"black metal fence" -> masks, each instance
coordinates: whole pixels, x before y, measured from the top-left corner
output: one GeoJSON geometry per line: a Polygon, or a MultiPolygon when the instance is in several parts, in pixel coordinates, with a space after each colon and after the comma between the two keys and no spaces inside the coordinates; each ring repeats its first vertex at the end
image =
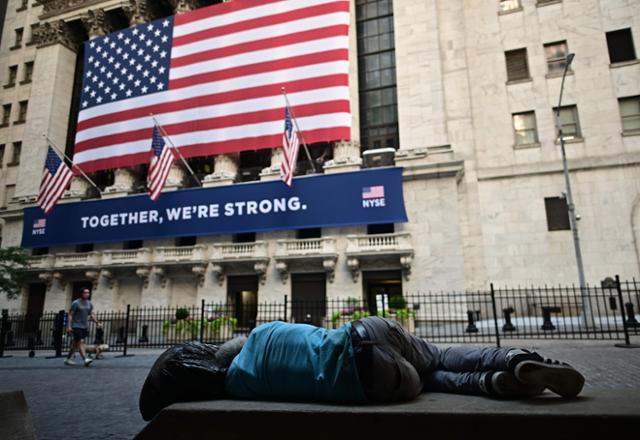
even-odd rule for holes
{"type": "MultiPolygon", "coordinates": [[[[328,328],[337,328],[351,320],[374,315],[395,319],[412,333],[435,342],[500,344],[501,339],[580,339],[623,340],[629,345],[631,336],[640,335],[640,283],[635,280],[622,282],[617,279],[608,286],[568,287],[491,288],[486,291],[406,294],[400,298],[381,295],[369,301],[358,298],[329,299],[325,301],[288,300],[286,296],[279,302],[250,304],[208,303],[187,307],[127,307],[126,311],[97,312],[102,328],[91,325],[87,344],[107,343],[112,351],[127,353],[128,348],[162,348],[190,340],[220,343],[239,335],[247,335],[256,325],[276,320],[307,323],[328,328]]],[[[3,311],[0,332],[0,357],[5,350],[55,350],[57,356],[68,349],[72,340],[64,331],[66,324],[66,311],[46,313],[36,317],[23,314],[9,314],[3,311]]]]}

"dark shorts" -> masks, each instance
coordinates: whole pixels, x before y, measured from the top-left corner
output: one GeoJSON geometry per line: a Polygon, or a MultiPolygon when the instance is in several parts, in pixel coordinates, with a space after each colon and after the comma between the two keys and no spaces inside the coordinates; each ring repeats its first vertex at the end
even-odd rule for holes
{"type": "Polygon", "coordinates": [[[77,342],[78,341],[86,339],[86,338],[88,334],[88,330],[83,328],[74,328],[72,329],[73,333],[73,340],[77,342]]]}

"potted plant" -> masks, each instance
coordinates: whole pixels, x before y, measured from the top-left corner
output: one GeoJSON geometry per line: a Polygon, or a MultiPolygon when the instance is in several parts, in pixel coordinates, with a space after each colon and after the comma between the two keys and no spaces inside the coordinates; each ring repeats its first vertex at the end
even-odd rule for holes
{"type": "Polygon", "coordinates": [[[209,315],[203,325],[204,326],[203,335],[204,339],[209,340],[227,340],[233,337],[235,329],[237,326],[237,319],[223,315],[209,315]]]}
{"type": "Polygon", "coordinates": [[[353,297],[348,297],[345,301],[347,307],[333,314],[331,319],[332,323],[332,328],[339,328],[347,322],[363,318],[363,317],[370,316],[369,312],[365,308],[357,306],[358,300],[353,297]]]}
{"type": "Polygon", "coordinates": [[[389,306],[388,313],[383,313],[387,318],[395,320],[401,324],[405,329],[411,333],[415,333],[415,312],[407,307],[407,301],[402,295],[394,295],[389,298],[389,306]]]}
{"type": "Polygon", "coordinates": [[[195,339],[198,337],[198,333],[199,327],[198,322],[193,320],[190,316],[189,310],[186,308],[178,308],[175,313],[175,318],[170,320],[165,320],[163,323],[163,335],[172,341],[181,341],[195,339]]]}

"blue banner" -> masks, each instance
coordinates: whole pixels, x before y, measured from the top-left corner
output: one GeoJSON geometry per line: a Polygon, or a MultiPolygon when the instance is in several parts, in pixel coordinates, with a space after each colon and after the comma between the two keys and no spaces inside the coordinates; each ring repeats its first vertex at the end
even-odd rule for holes
{"type": "Polygon", "coordinates": [[[402,168],[394,167],[335,174],[309,176],[296,178],[290,189],[280,180],[274,181],[247,183],[211,188],[195,188],[163,193],[157,202],[152,202],[147,194],[119,198],[58,204],[47,217],[39,207],[24,209],[22,247],[45,247],[62,245],[156,239],[171,237],[210,235],[319,227],[333,227],[364,224],[398,223],[407,221],[402,188],[402,168]]]}

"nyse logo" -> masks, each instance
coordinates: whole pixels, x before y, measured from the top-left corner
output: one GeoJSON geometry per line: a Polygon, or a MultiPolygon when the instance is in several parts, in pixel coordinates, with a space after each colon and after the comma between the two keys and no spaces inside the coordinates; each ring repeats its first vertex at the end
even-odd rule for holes
{"type": "Polygon", "coordinates": [[[371,208],[384,207],[386,206],[385,199],[385,193],[383,185],[376,185],[378,186],[362,187],[362,204],[363,208],[371,208]]]}
{"type": "Polygon", "coordinates": [[[46,230],[46,220],[45,218],[41,218],[34,221],[32,229],[32,235],[44,235],[46,230]]]}

